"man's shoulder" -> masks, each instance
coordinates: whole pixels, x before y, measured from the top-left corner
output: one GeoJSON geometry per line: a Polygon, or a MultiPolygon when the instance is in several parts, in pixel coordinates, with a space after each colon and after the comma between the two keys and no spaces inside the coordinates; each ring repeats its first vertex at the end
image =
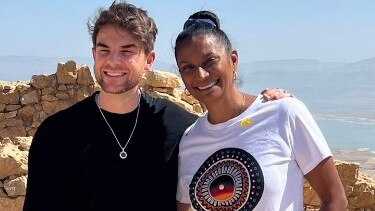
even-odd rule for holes
{"type": "Polygon", "coordinates": [[[57,123],[55,124],[70,122],[73,124],[76,120],[78,120],[83,116],[87,114],[87,112],[90,112],[90,104],[92,104],[93,100],[93,95],[92,95],[64,109],[60,110],[53,114],[52,114],[46,118],[43,122],[47,122],[50,124],[57,123]]]}
{"type": "Polygon", "coordinates": [[[197,115],[190,112],[170,100],[162,98],[154,97],[146,93],[143,93],[143,96],[148,106],[153,109],[156,112],[154,113],[158,113],[162,112],[167,115],[177,115],[182,118],[186,116],[189,117],[196,119],[197,115]]]}

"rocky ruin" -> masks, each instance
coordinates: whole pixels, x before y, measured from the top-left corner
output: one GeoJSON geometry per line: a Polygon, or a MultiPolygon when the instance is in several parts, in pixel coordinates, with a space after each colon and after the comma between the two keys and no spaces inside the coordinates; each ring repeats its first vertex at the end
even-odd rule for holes
{"type": "MultiPolygon", "coordinates": [[[[36,75],[26,82],[10,82],[0,81],[0,210],[15,211],[22,210],[27,180],[27,169],[28,151],[34,134],[41,122],[49,116],[61,110],[66,108],[90,95],[95,91],[100,89],[94,80],[89,67],[85,65],[79,66],[73,61],[58,64],[56,73],[49,75],[36,75]]],[[[336,165],[345,188],[351,210],[375,210],[375,182],[374,178],[361,172],[359,164],[336,160],[336,165]]],[[[154,96],[168,99],[189,111],[201,115],[204,111],[204,106],[191,96],[187,95],[182,89],[182,81],[178,76],[172,73],[159,71],[150,71],[142,79],[142,89],[154,96]]],[[[320,202],[316,194],[306,181],[304,188],[306,210],[318,210],[320,202]]]]}

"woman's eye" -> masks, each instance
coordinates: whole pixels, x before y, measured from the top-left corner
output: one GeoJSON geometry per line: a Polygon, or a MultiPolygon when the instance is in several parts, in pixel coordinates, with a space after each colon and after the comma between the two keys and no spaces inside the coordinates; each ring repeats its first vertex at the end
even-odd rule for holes
{"type": "Polygon", "coordinates": [[[184,72],[188,73],[189,72],[193,72],[194,68],[192,65],[187,65],[183,67],[182,70],[184,72]]]}
{"type": "Polygon", "coordinates": [[[217,58],[211,58],[207,60],[202,66],[204,69],[207,69],[214,65],[218,60],[217,58]]]}

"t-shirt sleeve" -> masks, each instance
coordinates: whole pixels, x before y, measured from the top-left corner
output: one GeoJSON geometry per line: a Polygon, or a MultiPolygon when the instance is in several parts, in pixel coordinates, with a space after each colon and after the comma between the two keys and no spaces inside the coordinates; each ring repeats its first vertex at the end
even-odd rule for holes
{"type": "Polygon", "coordinates": [[[184,132],[190,125],[194,123],[198,116],[187,111],[176,104],[175,103],[164,100],[166,110],[163,119],[163,123],[162,123],[167,130],[165,145],[165,151],[167,161],[171,157],[174,150],[178,148],[178,144],[184,132]]]}
{"type": "MultiPolygon", "coordinates": [[[[59,117],[56,119],[56,114],[47,118],[38,128],[34,136],[30,147],[28,161],[28,175],[26,193],[23,210],[25,211],[38,210],[69,210],[69,207],[75,206],[78,199],[71,195],[71,187],[75,187],[75,178],[73,172],[76,172],[71,165],[73,156],[75,155],[67,153],[66,149],[72,145],[68,144],[63,145],[64,135],[61,134],[61,127],[58,125],[64,125],[59,117]]],[[[65,116],[64,117],[69,123],[69,119],[65,116]]]]}
{"type": "Polygon", "coordinates": [[[304,175],[305,175],[315,168],[318,164],[326,158],[332,155],[331,151],[324,136],[321,131],[317,124],[312,115],[307,108],[304,103],[296,99],[291,99],[287,101],[288,103],[286,108],[285,129],[287,132],[288,138],[291,142],[291,147],[297,163],[302,171],[304,175]]]}
{"type": "MultiPolygon", "coordinates": [[[[177,187],[176,200],[180,202],[180,203],[191,204],[189,193],[189,186],[191,179],[189,176],[191,173],[192,168],[191,170],[190,162],[188,162],[184,156],[179,156],[178,159],[178,180],[177,187]]],[[[182,140],[186,137],[185,135],[190,131],[193,126],[194,125],[190,125],[185,131],[183,135],[182,140]]]]}
{"type": "Polygon", "coordinates": [[[189,191],[188,186],[189,188],[189,182],[188,184],[187,180],[182,177],[179,177],[178,182],[176,198],[176,200],[180,202],[180,203],[191,204],[190,198],[189,195],[189,191]]]}

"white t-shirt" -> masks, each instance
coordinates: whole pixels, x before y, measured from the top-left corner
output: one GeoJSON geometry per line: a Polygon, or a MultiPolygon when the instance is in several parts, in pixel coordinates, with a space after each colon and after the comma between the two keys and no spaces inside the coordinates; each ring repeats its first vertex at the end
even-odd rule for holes
{"type": "Polygon", "coordinates": [[[240,115],[226,122],[214,125],[209,123],[207,119],[207,114],[201,117],[190,127],[185,132],[180,143],[178,188],[176,197],[179,202],[190,204],[197,210],[255,210],[259,211],[270,210],[303,210],[303,191],[304,175],[308,173],[324,159],[332,155],[325,139],[312,116],[304,104],[296,98],[286,98],[279,100],[267,102],[262,102],[262,96],[258,96],[252,105],[240,115]]]}

